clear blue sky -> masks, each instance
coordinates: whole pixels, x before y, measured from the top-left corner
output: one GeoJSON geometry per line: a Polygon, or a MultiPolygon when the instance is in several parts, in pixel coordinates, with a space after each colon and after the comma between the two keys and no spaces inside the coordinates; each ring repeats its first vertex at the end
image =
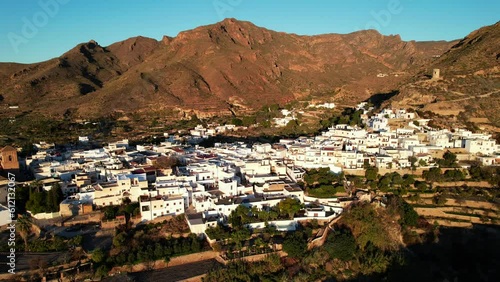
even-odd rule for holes
{"type": "Polygon", "coordinates": [[[93,39],[103,46],[138,35],[159,39],[164,35],[175,36],[178,32],[217,22],[228,17],[251,21],[257,25],[275,30],[298,34],[347,33],[362,29],[374,28],[383,34],[400,34],[403,40],[449,40],[461,38],[481,26],[493,24],[500,20],[500,1],[496,0],[371,0],[343,1],[329,0],[319,1],[278,0],[90,0],[0,0],[0,62],[19,62],[28,63],[41,61],[59,56],[79,43],[93,39]]]}

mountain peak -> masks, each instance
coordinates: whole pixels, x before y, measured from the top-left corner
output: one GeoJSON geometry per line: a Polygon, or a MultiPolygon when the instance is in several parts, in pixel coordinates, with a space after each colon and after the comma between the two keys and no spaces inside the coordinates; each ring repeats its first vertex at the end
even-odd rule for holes
{"type": "MultiPolygon", "coordinates": [[[[332,34],[305,36],[274,31],[234,18],[228,18],[216,23],[181,32],[175,37],[164,36],[160,41],[144,37],[133,37],[102,48],[95,40],[80,44],[59,58],[60,62],[40,63],[29,67],[19,66],[15,70],[9,65],[0,65],[0,80],[5,86],[0,94],[4,97],[3,103],[22,103],[42,93],[58,103],[49,109],[55,114],[64,114],[67,108],[78,106],[78,114],[82,116],[104,115],[115,110],[130,111],[141,110],[160,103],[164,107],[179,107],[186,110],[191,109],[207,112],[217,112],[236,100],[241,109],[256,109],[266,104],[281,103],[305,97],[313,93],[332,93],[341,87],[346,89],[346,95],[351,94],[353,100],[366,99],[370,93],[389,90],[401,80],[402,76],[390,76],[386,79],[376,78],[379,73],[411,73],[415,68],[430,62],[434,54],[441,54],[452,46],[445,42],[423,44],[401,41],[398,35],[385,36],[374,30],[367,30],[346,34],[332,34]]],[[[45,111],[49,108],[32,106],[33,110],[45,111]]]]}

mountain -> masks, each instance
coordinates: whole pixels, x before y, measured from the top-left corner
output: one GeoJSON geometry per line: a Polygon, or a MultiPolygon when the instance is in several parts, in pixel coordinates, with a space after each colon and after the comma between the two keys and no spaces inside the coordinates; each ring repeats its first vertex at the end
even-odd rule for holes
{"type": "Polygon", "coordinates": [[[272,103],[284,103],[313,94],[324,94],[342,102],[363,100],[379,92],[390,91],[422,67],[435,62],[435,58],[450,49],[456,42],[428,42],[402,41],[398,35],[384,36],[373,30],[360,31],[348,34],[328,34],[312,36],[303,36],[269,30],[244,21],[226,19],[218,23],[182,32],[175,37],[165,37],[160,41],[143,37],[135,37],[104,47],[93,41],[79,45],[59,57],[44,62],[31,64],[0,63],[0,98],[0,106],[18,105],[21,112],[30,115],[43,114],[52,116],[91,117],[105,116],[117,112],[143,112],[148,109],[159,110],[166,109],[214,114],[251,111],[272,103]],[[377,77],[378,73],[388,74],[386,77],[377,77]]]}
{"type": "Polygon", "coordinates": [[[500,108],[500,21],[490,26],[486,26],[474,31],[454,45],[437,59],[433,62],[421,68],[416,74],[401,85],[399,94],[392,98],[390,102],[394,107],[412,105],[426,111],[430,111],[463,122],[474,122],[478,127],[496,131],[500,126],[500,114],[497,109],[500,108]],[[433,69],[440,69],[440,79],[429,79],[433,69]]]}

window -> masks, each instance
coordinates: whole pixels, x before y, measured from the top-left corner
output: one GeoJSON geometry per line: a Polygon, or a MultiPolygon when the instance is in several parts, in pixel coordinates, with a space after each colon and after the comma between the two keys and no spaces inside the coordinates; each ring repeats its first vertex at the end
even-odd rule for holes
{"type": "Polygon", "coordinates": [[[154,213],[153,212],[153,216],[156,216],[158,214],[154,213]]]}
{"type": "Polygon", "coordinates": [[[145,211],[149,211],[149,206],[143,206],[142,209],[143,213],[145,211]]]}
{"type": "Polygon", "coordinates": [[[9,162],[12,161],[12,156],[10,155],[9,154],[8,159],[9,162]]]}

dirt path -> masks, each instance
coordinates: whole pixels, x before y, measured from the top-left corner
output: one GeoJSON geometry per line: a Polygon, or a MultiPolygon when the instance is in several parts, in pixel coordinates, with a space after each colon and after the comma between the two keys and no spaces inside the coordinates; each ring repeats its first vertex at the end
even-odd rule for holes
{"type": "MultiPolygon", "coordinates": [[[[457,102],[462,101],[479,98],[484,98],[496,93],[500,92],[500,89],[496,89],[496,90],[483,94],[475,96],[470,96],[465,98],[461,98],[452,100],[445,101],[448,102],[457,102]]],[[[457,93],[450,91],[451,92],[455,94],[457,93]]]]}
{"type": "Polygon", "coordinates": [[[197,262],[210,260],[216,258],[219,252],[209,251],[204,252],[196,253],[172,258],[168,264],[162,260],[158,260],[153,262],[147,263],[142,263],[131,266],[126,266],[114,267],[109,273],[126,272],[140,272],[154,269],[155,270],[188,264],[197,262]]]}
{"type": "Polygon", "coordinates": [[[176,281],[201,281],[206,274],[220,265],[215,259],[210,259],[174,266],[170,266],[166,268],[155,270],[150,271],[138,272],[130,274],[134,279],[136,281],[147,281],[154,282],[159,281],[163,282],[176,281]]]}
{"type": "MultiPolygon", "coordinates": [[[[497,204],[483,201],[477,201],[465,200],[461,205],[457,204],[456,200],[455,199],[451,199],[449,198],[444,205],[447,206],[456,206],[472,208],[487,209],[498,210],[498,208],[497,204]]],[[[422,200],[421,198],[423,204],[434,204],[433,202],[432,195],[428,197],[421,195],[422,200]]]]}

